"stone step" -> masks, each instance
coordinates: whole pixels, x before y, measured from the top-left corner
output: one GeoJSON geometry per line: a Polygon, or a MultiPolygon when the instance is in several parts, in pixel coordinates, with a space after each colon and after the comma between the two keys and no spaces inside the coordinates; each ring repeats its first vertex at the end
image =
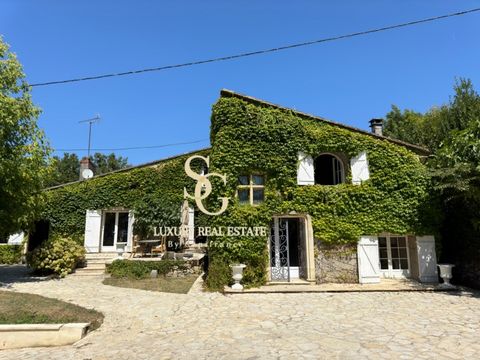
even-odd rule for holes
{"type": "Polygon", "coordinates": [[[81,276],[86,275],[100,275],[105,274],[105,268],[77,268],[74,273],[71,274],[73,275],[77,275],[81,276]]]}
{"type": "Polygon", "coordinates": [[[107,262],[116,258],[117,257],[110,257],[106,258],[99,258],[89,259],[87,258],[85,259],[87,263],[103,263],[107,262]]]}
{"type": "Polygon", "coordinates": [[[271,281],[266,284],[266,286],[275,285],[293,285],[291,286],[298,285],[315,285],[315,282],[311,282],[301,279],[294,279],[289,282],[285,281],[271,281]]]}
{"type": "Polygon", "coordinates": [[[118,253],[114,252],[108,252],[106,253],[86,253],[85,258],[88,259],[96,259],[109,258],[116,257],[118,253]]]}
{"type": "Polygon", "coordinates": [[[76,271],[84,272],[99,271],[104,271],[106,267],[105,266],[99,267],[101,266],[94,266],[96,267],[91,267],[77,268],[76,271]]]}
{"type": "Polygon", "coordinates": [[[81,277],[88,276],[102,276],[106,274],[103,272],[94,271],[90,272],[78,272],[78,268],[76,272],[71,274],[70,276],[83,276],[81,277]]]}
{"type": "Polygon", "coordinates": [[[87,266],[79,269],[86,269],[90,270],[97,269],[99,270],[107,268],[105,263],[94,263],[96,264],[87,263],[87,266]]]}
{"type": "Polygon", "coordinates": [[[109,262],[110,258],[106,259],[88,259],[86,260],[87,264],[87,266],[95,264],[105,264],[108,260],[109,262]]]}

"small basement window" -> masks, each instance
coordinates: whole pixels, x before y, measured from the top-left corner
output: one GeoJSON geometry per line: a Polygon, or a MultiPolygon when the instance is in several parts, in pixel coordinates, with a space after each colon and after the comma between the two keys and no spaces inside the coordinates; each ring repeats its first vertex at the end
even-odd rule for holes
{"type": "Polygon", "coordinates": [[[314,159],[314,174],[315,184],[326,185],[336,185],[345,182],[344,166],[342,161],[336,156],[332,154],[323,154],[314,159]]]}
{"type": "Polygon", "coordinates": [[[262,203],[264,200],[264,180],[265,180],[263,175],[254,174],[252,175],[242,175],[238,177],[238,182],[237,195],[240,203],[245,204],[256,205],[262,203]]]}

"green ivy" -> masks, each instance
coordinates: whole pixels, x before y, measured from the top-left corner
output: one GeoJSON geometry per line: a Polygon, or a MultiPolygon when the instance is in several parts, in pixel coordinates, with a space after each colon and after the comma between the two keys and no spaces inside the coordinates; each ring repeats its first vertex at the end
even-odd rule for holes
{"type": "MultiPolygon", "coordinates": [[[[199,216],[196,225],[222,226],[270,226],[273,215],[295,212],[311,215],[315,238],[326,245],[354,244],[362,234],[376,234],[384,231],[401,234],[419,234],[434,233],[437,214],[430,193],[430,181],[418,155],[402,146],[364,134],[298,115],[291,111],[256,104],[234,97],[222,97],[213,107],[211,126],[211,150],[200,152],[202,156],[210,155],[210,171],[227,175],[226,187],[212,176],[213,192],[205,206],[212,212],[221,205],[217,197],[228,196],[230,201],[227,211],[219,216],[199,216]],[[300,186],[296,184],[298,160],[299,151],[315,156],[325,152],[339,153],[348,159],[366,150],[369,163],[370,179],[360,186],[352,185],[348,170],[346,183],[334,186],[300,186]],[[235,198],[238,175],[261,171],[265,176],[265,202],[256,207],[240,205],[235,198]]],[[[88,180],[49,191],[45,217],[50,219],[53,231],[63,234],[83,238],[85,223],[85,210],[121,207],[135,210],[135,233],[147,233],[152,226],[165,225],[178,225],[184,185],[192,193],[195,182],[184,174],[185,155],[160,163],[156,166],[134,169],[88,180]]],[[[206,282],[211,289],[221,289],[230,279],[229,263],[240,262],[247,264],[243,281],[248,286],[260,285],[266,281],[266,270],[268,263],[267,239],[260,237],[225,237],[209,238],[209,271],[206,282]]]]}
{"type": "MultiPolygon", "coordinates": [[[[83,245],[83,237],[85,229],[85,215],[87,210],[122,208],[135,210],[135,221],[134,232],[145,236],[150,234],[152,226],[177,226],[180,220],[180,209],[183,199],[183,189],[185,185],[193,193],[194,182],[185,175],[184,163],[188,156],[181,156],[161,163],[155,166],[144,167],[116,173],[76,183],[47,191],[47,202],[42,217],[50,221],[51,230],[56,234],[73,237],[83,245]]],[[[199,167],[200,163],[192,163],[192,167],[199,167]]],[[[198,153],[205,156],[208,152],[204,151],[198,153]]]]}
{"type": "MultiPolygon", "coordinates": [[[[402,146],[320,121],[299,116],[290,111],[253,103],[234,97],[222,97],[213,107],[211,127],[211,153],[212,171],[226,174],[229,181],[226,187],[210,197],[215,198],[223,191],[232,199],[227,212],[210,220],[212,226],[270,226],[273,215],[295,212],[311,215],[315,238],[326,245],[356,243],[361,235],[388,232],[402,234],[416,233],[421,234],[434,232],[437,213],[429,191],[430,181],[418,155],[402,146]],[[314,156],[325,152],[338,153],[349,159],[363,151],[367,151],[371,179],[359,186],[351,184],[351,175],[347,172],[346,183],[334,186],[300,186],[296,184],[299,151],[314,156]],[[266,179],[265,203],[255,207],[240,205],[235,198],[237,176],[242,173],[249,174],[253,171],[265,173],[266,179]]],[[[211,264],[206,284],[213,289],[220,289],[224,284],[218,284],[218,279],[225,279],[229,269],[216,264],[241,262],[247,264],[244,275],[244,282],[248,285],[259,285],[265,282],[268,263],[267,240],[263,238],[221,238],[210,239],[209,251],[211,264]]]]}

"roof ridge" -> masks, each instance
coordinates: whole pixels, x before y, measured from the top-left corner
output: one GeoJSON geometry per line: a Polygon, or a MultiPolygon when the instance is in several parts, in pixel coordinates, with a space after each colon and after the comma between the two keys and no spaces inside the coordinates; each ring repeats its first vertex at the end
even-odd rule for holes
{"type": "Polygon", "coordinates": [[[328,124],[367,135],[381,140],[385,140],[412,149],[425,155],[431,154],[427,148],[400,140],[372,133],[355,127],[334,121],[321,117],[276,104],[260,99],[251,96],[238,93],[228,89],[221,89],[220,94],[221,97],[235,97],[249,102],[267,106],[286,111],[290,111],[299,116],[302,117],[324,122],[328,124]]]}
{"type": "Polygon", "coordinates": [[[91,179],[98,179],[98,178],[117,173],[124,172],[135,169],[151,166],[170,160],[183,156],[203,151],[211,149],[211,147],[202,148],[184,153],[173,155],[157,160],[152,161],[129,167],[117,170],[114,170],[106,173],[100,174],[89,179],[79,180],[74,181],[53,186],[43,189],[46,190],[52,190],[66,186],[87,181],[91,179]]]}

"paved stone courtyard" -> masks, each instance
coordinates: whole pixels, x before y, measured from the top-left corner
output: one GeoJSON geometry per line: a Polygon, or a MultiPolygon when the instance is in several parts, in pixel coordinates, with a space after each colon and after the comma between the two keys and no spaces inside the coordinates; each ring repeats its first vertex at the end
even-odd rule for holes
{"type": "Polygon", "coordinates": [[[349,293],[275,294],[243,294],[226,296],[216,293],[202,293],[198,284],[187,295],[158,293],[103,285],[100,277],[69,277],[60,280],[13,282],[10,289],[14,291],[28,292],[56,298],[98,310],[105,314],[104,325],[73,346],[0,351],[0,359],[208,359],[357,359],[361,358],[380,359],[469,359],[480,358],[480,292],[435,293],[431,292],[349,293]]]}

